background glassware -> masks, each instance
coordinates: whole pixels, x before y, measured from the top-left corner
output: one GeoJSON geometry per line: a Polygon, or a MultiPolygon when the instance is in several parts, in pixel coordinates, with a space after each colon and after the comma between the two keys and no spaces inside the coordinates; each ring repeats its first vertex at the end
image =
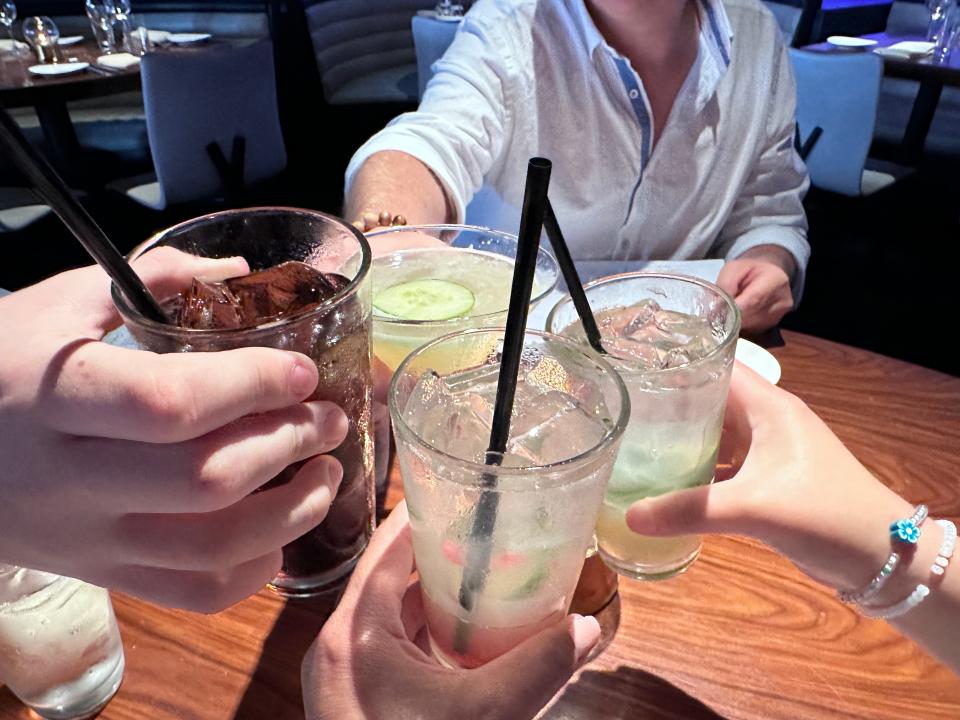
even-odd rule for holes
{"type": "Polygon", "coordinates": [[[927,8],[930,13],[930,18],[927,29],[927,41],[936,43],[940,36],[945,18],[946,13],[952,0],[927,0],[927,8]]]}
{"type": "MultiPolygon", "coordinates": [[[[677,275],[646,273],[626,273],[589,282],[584,289],[595,313],[626,310],[646,299],[655,301],[665,310],[688,314],[708,321],[717,346],[704,357],[674,368],[652,370],[632,358],[606,357],[625,381],[631,397],[631,416],[595,530],[601,555],[607,564],[621,574],[635,579],[650,580],[667,578],[686,570],[698,556],[701,545],[700,537],[650,538],[633,533],[626,525],[625,510],[637,499],[713,482],[725,405],[741,318],[733,300],[716,286],[698,279],[677,275]]],[[[547,331],[577,338],[585,343],[578,316],[569,296],[560,301],[547,318],[547,331]]]]}
{"type": "Polygon", "coordinates": [[[97,0],[85,0],[85,11],[90,22],[94,37],[101,51],[105,54],[113,53],[115,46],[113,25],[115,14],[112,3],[108,4],[97,0]]]}
{"type": "Polygon", "coordinates": [[[464,8],[461,4],[452,2],[452,0],[440,0],[435,7],[435,12],[438,16],[447,17],[461,17],[464,13],[464,8]]]}
{"type": "Polygon", "coordinates": [[[56,63],[59,59],[59,53],[57,45],[60,36],[60,32],[53,20],[45,16],[34,16],[24,21],[22,30],[24,38],[36,53],[40,63],[56,63]]]}
{"type": "Polygon", "coordinates": [[[10,0],[3,0],[0,4],[0,23],[4,26],[11,41],[16,43],[12,28],[13,24],[17,17],[17,9],[15,3],[10,0]]]}
{"type": "MultiPolygon", "coordinates": [[[[252,271],[273,267],[287,260],[305,261],[320,270],[339,272],[352,282],[336,296],[314,309],[242,330],[192,330],[151,321],[138,314],[114,287],[114,301],[137,345],[156,352],[217,351],[256,346],[278,348],[307,354],[319,367],[320,381],[312,398],[332,401],[343,409],[350,421],[346,440],[330,454],[342,463],[344,477],[324,523],[283,548],[283,568],[271,586],[281,595],[304,598],[322,593],[348,574],[365,548],[373,531],[375,503],[372,429],[371,424],[372,380],[370,367],[371,297],[369,277],[370,249],[363,236],[354,227],[337,218],[317,212],[287,208],[250,208],[220,212],[191,220],[164,231],[132,251],[133,258],[159,246],[169,246],[204,257],[244,256],[252,271]]],[[[300,464],[288,467],[268,485],[279,485],[291,480],[300,464]]]]}
{"type": "Polygon", "coordinates": [[[945,63],[949,61],[951,55],[956,48],[960,39],[960,5],[951,2],[945,9],[938,34],[935,40],[935,46],[933,56],[934,61],[938,63],[945,63]]]}
{"type": "Polygon", "coordinates": [[[53,720],[84,718],[92,716],[109,702],[120,686],[125,666],[122,643],[108,592],[104,589],[77,580],[48,573],[0,564],[0,684],[5,683],[18,698],[41,716],[53,720]]]}
{"type": "Polygon", "coordinates": [[[594,524],[630,409],[624,384],[608,363],[574,341],[528,330],[524,343],[525,364],[517,392],[523,404],[515,404],[511,438],[524,444],[524,467],[516,467],[518,448],[511,445],[503,467],[490,467],[463,457],[481,457],[489,439],[489,425],[477,419],[495,386],[499,365],[497,351],[503,337],[503,329],[478,329],[445,336],[417,350],[400,366],[390,386],[389,400],[431,643],[436,658],[449,665],[475,667],[495,658],[566,615],[593,533],[594,524]],[[495,497],[495,516],[490,533],[488,571],[483,584],[466,604],[459,592],[467,560],[478,542],[472,530],[481,498],[495,497]],[[470,413],[446,412],[451,398],[474,409],[470,413]],[[433,386],[436,372],[452,384],[433,386]]]}
{"type": "Polygon", "coordinates": [[[134,43],[132,24],[130,19],[131,11],[131,5],[130,0],[112,0],[116,31],[119,35],[118,44],[132,53],[136,54],[133,47],[134,43]]]}

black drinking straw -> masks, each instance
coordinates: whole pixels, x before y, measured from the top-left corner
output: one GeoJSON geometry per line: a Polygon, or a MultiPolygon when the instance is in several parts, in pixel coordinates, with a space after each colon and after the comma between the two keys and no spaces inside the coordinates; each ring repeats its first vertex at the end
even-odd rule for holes
{"type": "Polygon", "coordinates": [[[579,276],[551,204],[548,199],[545,220],[545,228],[576,310],[581,321],[588,343],[598,352],[606,356],[606,351],[602,346],[601,335],[584,290],[579,276]]]}
{"type": "Polygon", "coordinates": [[[0,147],[5,155],[9,156],[32,184],[36,195],[52,209],[88,252],[107,273],[139,313],[154,321],[165,323],[170,322],[156,300],[102,230],[72,194],[67,186],[48,162],[29,143],[16,123],[4,109],[0,107],[0,147]]]}
{"type": "MultiPolygon", "coordinates": [[[[529,161],[519,234],[519,240],[502,352],[489,446],[485,456],[485,465],[498,467],[502,462],[508,440],[514,399],[524,342],[527,318],[534,280],[541,233],[547,209],[547,194],[552,166],[548,159],[534,158],[529,161]]],[[[484,473],[481,478],[482,489],[475,511],[467,545],[465,565],[459,592],[459,603],[468,613],[473,610],[477,594],[482,591],[489,570],[492,548],[492,537],[497,515],[499,496],[495,489],[498,483],[496,473],[484,473]]],[[[460,622],[454,640],[454,651],[465,651],[467,625],[460,622]]]]}

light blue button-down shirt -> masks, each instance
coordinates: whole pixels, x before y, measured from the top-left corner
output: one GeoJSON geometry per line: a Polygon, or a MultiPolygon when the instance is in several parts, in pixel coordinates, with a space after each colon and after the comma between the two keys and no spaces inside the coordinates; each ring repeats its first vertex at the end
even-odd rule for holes
{"type": "Polygon", "coordinates": [[[446,55],[434,65],[435,72],[417,112],[402,115],[358,150],[347,171],[347,188],[362,163],[375,152],[395,149],[415,156],[430,168],[444,185],[459,221],[466,220],[516,232],[528,158],[542,154],[555,162],[550,195],[575,258],[610,260],[733,258],[760,244],[776,244],[789,250],[800,268],[793,290],[799,296],[809,255],[802,199],[808,185],[805,169],[794,149],[795,86],[780,32],[772,15],[756,0],[699,0],[700,36],[698,53],[663,129],[656,128],[644,84],[627,59],[605,42],[582,0],[479,0],[468,14],[446,55]]]}

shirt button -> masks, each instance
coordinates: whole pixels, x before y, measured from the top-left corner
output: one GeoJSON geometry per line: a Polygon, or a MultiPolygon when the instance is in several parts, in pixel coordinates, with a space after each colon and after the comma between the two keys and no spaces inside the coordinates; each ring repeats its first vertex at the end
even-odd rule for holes
{"type": "Polygon", "coordinates": [[[628,94],[630,99],[634,100],[638,99],[640,94],[638,90],[636,89],[631,89],[628,94]]]}

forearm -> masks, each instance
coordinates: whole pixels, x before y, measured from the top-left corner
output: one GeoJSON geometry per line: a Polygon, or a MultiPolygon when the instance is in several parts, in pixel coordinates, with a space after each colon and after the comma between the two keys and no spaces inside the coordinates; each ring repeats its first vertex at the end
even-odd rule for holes
{"type": "Polygon", "coordinates": [[[453,211],[440,182],[431,170],[419,160],[411,155],[397,151],[381,151],[370,156],[357,172],[345,203],[344,216],[350,222],[361,220],[364,213],[375,213],[388,212],[391,216],[402,215],[410,225],[445,223],[453,221],[453,211]]]}

